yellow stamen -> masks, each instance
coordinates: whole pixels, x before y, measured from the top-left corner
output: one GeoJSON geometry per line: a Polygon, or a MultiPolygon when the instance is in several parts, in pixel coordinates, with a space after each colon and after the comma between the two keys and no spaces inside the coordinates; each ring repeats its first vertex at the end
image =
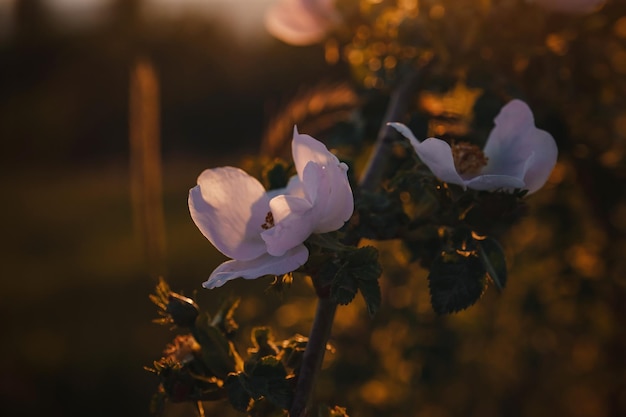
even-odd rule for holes
{"type": "Polygon", "coordinates": [[[265,230],[267,230],[275,226],[274,221],[273,215],[270,210],[270,212],[268,212],[265,218],[265,223],[262,225],[260,226],[265,230]]]}

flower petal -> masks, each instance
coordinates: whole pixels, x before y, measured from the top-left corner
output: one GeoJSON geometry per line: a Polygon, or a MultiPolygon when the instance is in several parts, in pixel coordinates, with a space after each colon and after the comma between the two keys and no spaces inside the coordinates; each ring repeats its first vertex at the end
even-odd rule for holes
{"type": "Polygon", "coordinates": [[[275,225],[261,234],[262,239],[265,241],[267,252],[274,256],[281,256],[291,249],[303,243],[312,233],[316,222],[316,215],[318,215],[312,208],[311,203],[306,199],[289,195],[282,195],[274,198],[270,201],[270,206],[274,217],[275,225]]]}
{"type": "Polygon", "coordinates": [[[507,190],[526,188],[524,183],[520,178],[503,175],[480,175],[469,180],[465,181],[465,185],[469,188],[476,190],[493,191],[500,189],[507,190]]]}
{"type": "Polygon", "coordinates": [[[340,165],[340,163],[336,156],[329,151],[325,145],[321,142],[308,135],[299,133],[295,125],[294,128],[292,143],[292,154],[295,166],[300,180],[302,180],[302,175],[306,166],[310,161],[315,162],[321,166],[328,166],[332,164],[340,165]]]}
{"type": "Polygon", "coordinates": [[[524,180],[525,184],[523,188],[527,188],[530,192],[534,192],[544,184],[556,162],[558,152],[555,141],[550,134],[535,127],[533,114],[528,106],[523,101],[513,100],[502,108],[495,120],[496,125],[489,135],[484,151],[485,155],[489,158],[487,166],[482,170],[483,174],[512,176],[524,180]],[[533,163],[529,164],[530,157],[534,153],[533,163]]]}
{"type": "Polygon", "coordinates": [[[444,182],[456,184],[465,187],[464,181],[458,173],[455,166],[451,148],[447,142],[436,138],[430,138],[420,143],[412,143],[415,150],[419,157],[429,168],[437,178],[444,182]]]}
{"type": "Polygon", "coordinates": [[[316,43],[322,40],[335,23],[336,19],[336,14],[333,7],[333,0],[319,0],[315,1],[307,0],[281,0],[272,6],[268,11],[265,17],[265,26],[270,33],[277,38],[289,44],[296,45],[308,45],[316,43]]]}
{"type": "Polygon", "coordinates": [[[209,289],[222,286],[226,282],[236,278],[254,279],[266,275],[281,275],[295,270],[304,264],[308,258],[308,249],[303,245],[299,245],[286,253],[282,256],[278,257],[272,256],[266,253],[257,258],[245,261],[233,260],[227,261],[223,263],[215,269],[207,281],[202,286],[209,289]]]}
{"type": "Polygon", "coordinates": [[[438,179],[444,182],[456,184],[465,187],[465,182],[458,173],[455,166],[451,148],[449,144],[442,140],[435,138],[429,138],[422,142],[419,142],[408,127],[401,123],[389,123],[389,125],[395,129],[409,140],[421,161],[427,166],[438,179]]]}
{"type": "Polygon", "coordinates": [[[198,178],[198,185],[190,190],[188,202],[191,216],[194,222],[206,238],[221,252],[231,258],[243,261],[254,259],[266,252],[265,245],[259,234],[264,230],[260,227],[265,223],[265,217],[269,211],[269,198],[260,182],[240,169],[232,167],[223,167],[214,169],[205,170],[198,178]]]}
{"type": "Polygon", "coordinates": [[[529,190],[529,194],[539,190],[545,183],[549,177],[556,163],[558,155],[558,148],[552,136],[547,132],[538,129],[531,135],[529,135],[523,140],[535,143],[535,152],[529,156],[525,170],[524,180],[525,184],[524,188],[529,190]]]}
{"type": "Polygon", "coordinates": [[[533,151],[531,143],[526,141],[527,133],[532,129],[536,130],[534,123],[534,118],[530,109],[525,103],[519,100],[513,100],[504,106],[494,120],[495,126],[491,131],[484,149],[484,153],[488,160],[487,166],[482,170],[483,174],[505,175],[517,177],[523,179],[527,159],[533,151]]]}
{"type": "Polygon", "coordinates": [[[298,176],[304,187],[307,197],[314,207],[314,211],[319,214],[314,232],[321,233],[337,230],[351,217],[354,210],[354,200],[347,176],[348,166],[340,162],[337,157],[328,150],[325,145],[308,135],[300,134],[295,126],[292,144],[292,153],[298,176]]]}
{"type": "Polygon", "coordinates": [[[410,143],[415,147],[415,145],[420,143],[418,139],[414,136],[413,132],[405,125],[403,123],[395,122],[390,122],[392,123],[387,123],[387,125],[392,127],[406,138],[409,139],[410,143]]]}
{"type": "Polygon", "coordinates": [[[315,215],[312,219],[314,222],[313,232],[318,233],[324,233],[336,230],[342,227],[347,220],[351,217],[354,210],[354,200],[349,182],[347,178],[347,174],[348,166],[342,163],[332,163],[327,166],[321,166],[314,162],[310,162],[305,168],[303,173],[304,185],[312,187],[316,187],[315,192],[308,192],[309,198],[316,196],[312,199],[315,215]]]}

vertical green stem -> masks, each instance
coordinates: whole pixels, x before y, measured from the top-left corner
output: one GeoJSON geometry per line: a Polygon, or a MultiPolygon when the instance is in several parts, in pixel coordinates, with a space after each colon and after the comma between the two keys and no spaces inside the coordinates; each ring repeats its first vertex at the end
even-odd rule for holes
{"type": "MultiPolygon", "coordinates": [[[[292,406],[289,412],[289,417],[306,417],[306,410],[313,388],[316,377],[322,363],[337,307],[336,302],[330,298],[319,298],[314,321],[309,336],[308,342],[303,356],[292,406]]],[[[415,71],[400,82],[392,94],[382,125],[379,131],[375,146],[367,166],[359,182],[359,189],[374,190],[381,178],[391,151],[391,129],[386,123],[400,120],[406,112],[410,96],[412,95],[419,73],[415,71]]]]}
{"type": "Polygon", "coordinates": [[[319,298],[314,320],[298,377],[297,387],[293,403],[289,413],[289,417],[304,416],[310,395],[313,390],[313,386],[318,372],[321,367],[328,340],[334,319],[337,305],[331,298],[319,298]]]}

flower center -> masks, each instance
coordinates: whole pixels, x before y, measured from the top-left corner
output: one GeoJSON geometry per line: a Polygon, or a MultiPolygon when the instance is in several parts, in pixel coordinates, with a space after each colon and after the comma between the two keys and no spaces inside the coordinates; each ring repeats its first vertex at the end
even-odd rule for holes
{"type": "Polygon", "coordinates": [[[483,152],[478,146],[465,142],[461,142],[457,143],[452,143],[451,146],[454,164],[459,174],[464,175],[477,175],[483,167],[487,165],[488,159],[483,152]]]}
{"type": "Polygon", "coordinates": [[[268,212],[265,218],[265,222],[262,226],[261,224],[262,229],[267,230],[275,226],[274,221],[273,215],[271,211],[269,212],[268,212]]]}

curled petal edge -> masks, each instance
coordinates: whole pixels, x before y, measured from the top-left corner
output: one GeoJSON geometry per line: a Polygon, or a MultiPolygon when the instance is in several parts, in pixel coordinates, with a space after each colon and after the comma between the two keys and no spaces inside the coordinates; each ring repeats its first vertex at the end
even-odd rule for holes
{"type": "Polygon", "coordinates": [[[215,269],[207,281],[202,284],[204,288],[210,289],[222,286],[227,282],[237,278],[254,279],[267,275],[281,275],[295,270],[301,266],[307,261],[309,253],[307,248],[303,244],[293,248],[283,255],[278,257],[272,256],[267,253],[255,259],[247,261],[230,260],[223,263],[215,269]]]}
{"type": "Polygon", "coordinates": [[[522,179],[505,175],[480,175],[465,181],[465,186],[472,189],[482,191],[493,191],[501,189],[506,190],[521,189],[525,188],[525,184],[522,179]]]}
{"type": "Polygon", "coordinates": [[[442,140],[435,138],[429,138],[422,142],[417,139],[408,127],[401,123],[394,122],[388,124],[409,140],[416,153],[421,160],[432,172],[438,179],[444,182],[456,184],[466,188],[466,183],[457,172],[452,154],[452,150],[449,144],[442,140]]]}

